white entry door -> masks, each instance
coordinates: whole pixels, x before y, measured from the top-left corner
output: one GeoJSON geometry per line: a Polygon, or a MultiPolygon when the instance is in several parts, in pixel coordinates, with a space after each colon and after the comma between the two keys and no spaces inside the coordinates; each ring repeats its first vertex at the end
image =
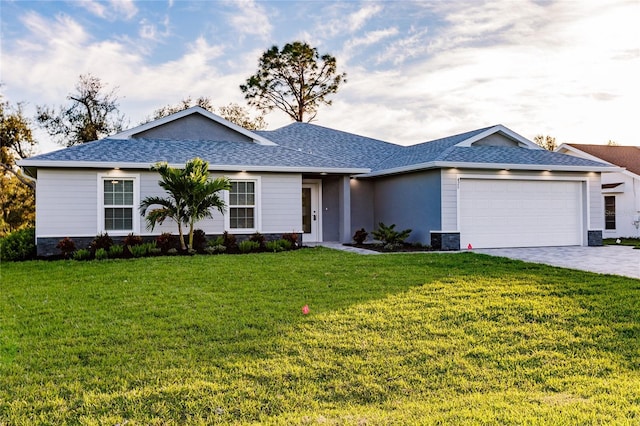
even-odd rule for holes
{"type": "Polygon", "coordinates": [[[303,238],[303,242],[317,242],[321,241],[320,213],[319,183],[303,183],[302,188],[302,216],[303,238]]]}

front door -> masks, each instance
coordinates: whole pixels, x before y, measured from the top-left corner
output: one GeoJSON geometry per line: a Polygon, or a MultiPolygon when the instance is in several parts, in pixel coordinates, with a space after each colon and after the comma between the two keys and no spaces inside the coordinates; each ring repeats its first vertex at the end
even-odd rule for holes
{"type": "Polygon", "coordinates": [[[320,216],[319,183],[304,183],[302,186],[302,216],[303,238],[303,242],[316,242],[321,241],[320,229],[320,216]]]}

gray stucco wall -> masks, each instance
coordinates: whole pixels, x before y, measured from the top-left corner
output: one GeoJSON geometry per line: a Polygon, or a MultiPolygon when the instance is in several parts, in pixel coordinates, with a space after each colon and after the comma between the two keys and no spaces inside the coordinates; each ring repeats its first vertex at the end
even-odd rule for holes
{"type": "Polygon", "coordinates": [[[134,135],[136,138],[195,140],[211,140],[241,142],[251,142],[252,140],[246,136],[232,130],[198,114],[193,114],[183,118],[151,129],[134,135]]]}
{"type": "Polygon", "coordinates": [[[408,228],[413,230],[407,242],[419,242],[425,244],[431,244],[430,230],[441,230],[441,178],[440,169],[426,171],[382,178],[375,181],[374,186],[374,227],[381,221],[387,225],[396,224],[396,229],[401,230],[408,228]]]}
{"type": "Polygon", "coordinates": [[[351,236],[353,236],[356,230],[363,228],[370,233],[374,228],[375,223],[374,220],[374,183],[372,180],[352,179],[351,182],[351,236]]]}

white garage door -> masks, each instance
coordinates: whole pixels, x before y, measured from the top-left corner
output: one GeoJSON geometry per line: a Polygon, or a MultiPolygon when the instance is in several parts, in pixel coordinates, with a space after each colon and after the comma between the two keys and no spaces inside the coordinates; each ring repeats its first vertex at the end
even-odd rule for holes
{"type": "Polygon", "coordinates": [[[475,248],[524,247],[582,245],[581,230],[582,216],[581,183],[568,181],[496,180],[474,179],[460,179],[460,217],[461,247],[465,248],[470,244],[475,248]]]}

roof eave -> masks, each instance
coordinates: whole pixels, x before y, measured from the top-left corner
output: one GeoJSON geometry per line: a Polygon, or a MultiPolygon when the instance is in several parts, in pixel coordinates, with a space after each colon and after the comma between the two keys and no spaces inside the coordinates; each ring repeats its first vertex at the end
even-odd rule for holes
{"type": "Polygon", "coordinates": [[[613,166],[587,166],[553,165],[521,164],[497,163],[480,163],[458,162],[435,161],[424,163],[394,168],[376,171],[357,176],[357,177],[364,178],[406,173],[437,168],[483,169],[504,170],[520,170],[543,171],[560,171],[583,172],[616,172],[624,169],[613,166]]]}
{"type": "MultiPolygon", "coordinates": [[[[356,174],[368,173],[371,170],[367,168],[329,167],[309,166],[304,167],[288,166],[246,165],[245,165],[209,164],[209,171],[260,172],[314,173],[356,174]]],[[[121,162],[67,161],[59,161],[33,160],[25,159],[18,162],[19,167],[40,168],[96,169],[127,169],[148,170],[157,163],[121,162]]],[[[169,167],[179,168],[184,167],[184,164],[174,163],[170,163],[169,167]]]]}

